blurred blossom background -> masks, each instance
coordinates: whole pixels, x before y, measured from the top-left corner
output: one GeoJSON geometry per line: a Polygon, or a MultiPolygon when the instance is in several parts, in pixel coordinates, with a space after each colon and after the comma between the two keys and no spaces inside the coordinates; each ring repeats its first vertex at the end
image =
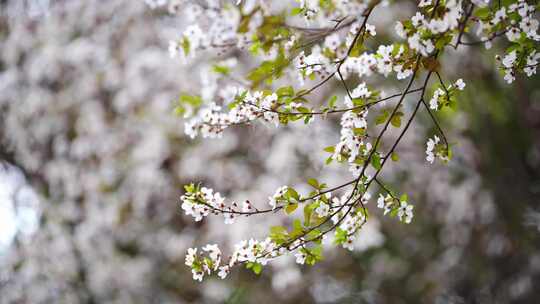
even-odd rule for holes
{"type": "MultiPolygon", "coordinates": [[[[357,238],[354,252],[328,247],[324,262],[312,268],[294,264],[294,257],[277,259],[259,275],[237,268],[227,280],[212,278],[202,283],[192,281],[190,269],[184,265],[185,249],[213,242],[226,247],[243,238],[264,236],[269,227],[283,220],[279,215],[240,219],[233,225],[224,225],[222,219],[209,217],[197,224],[181,213],[179,198],[186,183],[199,180],[235,200],[248,198],[258,206],[278,187],[285,184],[302,186],[307,177],[316,177],[333,185],[349,179],[348,169],[335,165],[325,168],[323,148],[335,142],[339,135],[338,120],[319,120],[307,127],[298,122],[280,130],[260,124],[227,130],[221,140],[191,140],[183,133],[183,119],[173,114],[174,103],[180,92],[197,92],[212,80],[212,59],[208,53],[185,65],[168,57],[167,45],[186,25],[187,20],[167,13],[166,1],[146,1],[157,7],[151,10],[145,1],[121,0],[96,1],[70,0],[0,0],[0,303],[498,303],[534,303],[540,299],[540,78],[519,79],[511,86],[504,84],[493,63],[494,51],[463,48],[445,62],[448,76],[463,77],[467,84],[457,111],[443,113],[443,124],[454,147],[454,159],[447,165],[425,163],[425,139],[435,131],[424,112],[398,149],[401,161],[386,168],[382,178],[410,195],[416,211],[412,225],[402,225],[375,212],[357,238]]],[[[413,10],[413,3],[404,1],[378,12],[380,25],[413,10]]],[[[245,53],[225,54],[243,64],[245,53]]],[[[330,86],[319,93],[323,99],[335,87],[330,86]]],[[[394,93],[396,82],[383,84],[394,93]]]]}

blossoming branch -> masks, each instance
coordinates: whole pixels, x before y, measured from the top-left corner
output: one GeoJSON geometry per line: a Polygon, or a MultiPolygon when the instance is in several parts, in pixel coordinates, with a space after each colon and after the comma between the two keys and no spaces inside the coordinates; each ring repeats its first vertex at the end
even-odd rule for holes
{"type": "MultiPolygon", "coordinates": [[[[197,136],[219,138],[229,127],[248,125],[259,121],[277,127],[298,121],[310,124],[333,115],[340,119],[340,134],[336,143],[324,149],[328,154],[327,163],[335,162],[346,165],[352,179],[331,187],[315,178],[307,180],[313,191],[304,194],[289,186],[280,187],[268,198],[268,202],[229,202],[218,192],[198,184],[187,185],[181,198],[183,210],[197,222],[210,215],[222,216],[226,224],[233,224],[238,217],[266,216],[280,212],[290,215],[299,208],[303,209],[303,219],[294,219],[290,227],[280,226],[270,227],[268,236],[262,240],[249,239],[237,243],[227,259],[216,244],[187,250],[186,263],[191,268],[195,281],[215,272],[224,279],[234,266],[244,265],[258,274],[267,263],[280,256],[293,254],[297,263],[313,265],[323,258],[322,242],[327,242],[332,234],[333,243],[352,250],[352,243],[358,232],[369,219],[368,205],[377,191],[377,206],[385,214],[407,224],[412,223],[414,206],[405,194],[398,194],[382,181],[379,176],[388,160],[400,161],[396,149],[421,109],[427,112],[437,131],[426,143],[426,161],[431,165],[438,159],[447,163],[452,157],[451,144],[436,117],[436,111],[454,107],[466,85],[467,74],[455,80],[446,79],[442,74],[445,55],[460,48],[478,46],[490,49],[495,42],[506,47],[504,54],[497,55],[494,60],[506,82],[512,83],[518,74],[535,75],[540,58],[538,26],[540,22],[534,18],[539,4],[523,0],[422,0],[417,3],[415,14],[404,20],[395,20],[393,29],[396,39],[391,43],[382,43],[378,38],[378,29],[370,22],[394,3],[376,0],[306,0],[292,1],[285,6],[262,0],[230,1],[169,1],[170,13],[183,12],[193,20],[178,39],[169,42],[169,51],[172,58],[188,62],[202,52],[224,53],[233,49],[250,54],[259,64],[243,77],[234,72],[238,61],[233,57],[218,62],[212,67],[216,77],[198,94],[182,94],[175,110],[186,118],[185,131],[192,139],[197,136]],[[311,99],[315,92],[333,81],[340,85],[345,96],[334,95],[324,104],[316,104],[311,99]],[[392,95],[372,84],[381,79],[394,78],[401,89],[392,95]],[[406,98],[414,98],[412,113],[407,118],[404,109],[406,98]],[[399,130],[397,137],[387,145],[389,128],[399,130]],[[286,78],[291,85],[276,85],[286,78]],[[225,79],[224,85],[217,85],[217,79],[225,79]]],[[[147,0],[153,7],[168,1],[147,0]]]]}

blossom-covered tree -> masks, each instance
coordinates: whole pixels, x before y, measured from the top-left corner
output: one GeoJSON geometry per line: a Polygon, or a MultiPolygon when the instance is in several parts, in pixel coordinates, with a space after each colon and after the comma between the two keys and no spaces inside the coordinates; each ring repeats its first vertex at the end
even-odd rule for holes
{"type": "MultiPolygon", "coordinates": [[[[185,264],[191,266],[194,280],[202,280],[205,274],[216,273],[224,279],[234,265],[244,265],[258,274],[269,261],[286,254],[294,254],[297,263],[313,265],[322,259],[322,243],[330,241],[351,250],[353,241],[370,217],[367,206],[376,189],[378,193],[377,205],[385,214],[411,224],[414,208],[407,196],[389,188],[379,176],[388,161],[399,162],[399,156],[396,150],[421,108],[427,112],[438,132],[426,141],[426,161],[431,164],[437,159],[447,163],[452,157],[452,146],[437,119],[437,111],[454,107],[459,101],[459,92],[467,87],[463,79],[447,80],[443,73],[445,57],[461,48],[476,45],[490,49],[495,42],[507,45],[506,52],[493,60],[510,85],[520,73],[530,76],[535,75],[540,55],[538,49],[540,36],[537,32],[539,23],[535,16],[537,5],[524,0],[491,2],[487,1],[423,0],[418,3],[415,15],[390,22],[394,29],[393,42],[381,42],[375,25],[368,23],[395,3],[384,1],[304,1],[276,5],[270,1],[253,1],[230,2],[210,1],[205,4],[195,2],[173,1],[169,4],[170,12],[196,17],[197,21],[187,27],[179,39],[170,41],[169,50],[171,57],[187,62],[204,49],[224,54],[235,49],[249,52],[254,59],[254,67],[243,77],[234,69],[236,60],[226,59],[214,64],[214,72],[227,80],[223,85],[204,87],[200,94],[185,94],[179,97],[177,112],[191,118],[185,125],[185,133],[193,138],[197,136],[219,138],[230,126],[247,125],[260,121],[279,127],[298,121],[310,125],[334,115],[340,116],[341,131],[338,143],[323,149],[329,153],[326,163],[336,162],[346,164],[353,178],[336,186],[311,178],[306,181],[312,189],[305,194],[290,186],[281,186],[268,200],[269,208],[246,199],[242,202],[228,201],[218,192],[198,184],[186,185],[181,208],[197,222],[211,214],[223,216],[226,224],[231,224],[240,216],[265,216],[282,211],[290,216],[299,208],[303,210],[303,217],[295,217],[290,227],[271,226],[268,237],[262,240],[249,239],[239,242],[226,260],[217,245],[189,249],[185,264]],[[340,82],[343,94],[338,90],[326,101],[313,100],[312,94],[332,81],[340,82]],[[396,78],[393,87],[401,87],[401,92],[390,94],[380,88],[378,81],[396,78]],[[405,112],[406,98],[412,99],[413,111],[407,116],[405,112]],[[391,141],[387,139],[390,128],[399,129],[399,135],[391,141]]],[[[150,1],[155,7],[161,3],[150,1]]]]}

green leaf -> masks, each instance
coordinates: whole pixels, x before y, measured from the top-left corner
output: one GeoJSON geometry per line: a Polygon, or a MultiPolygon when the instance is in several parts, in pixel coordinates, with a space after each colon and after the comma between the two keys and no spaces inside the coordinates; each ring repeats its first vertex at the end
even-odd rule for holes
{"type": "Polygon", "coordinates": [[[187,110],[186,105],[187,105],[195,110],[199,108],[202,103],[202,98],[199,96],[195,95],[181,94],[178,99],[178,101],[174,111],[176,115],[183,115],[186,111],[187,110]]]}
{"type": "Polygon", "coordinates": [[[195,95],[181,94],[179,98],[179,102],[188,104],[194,107],[197,107],[201,105],[202,103],[202,98],[199,96],[195,95]]]}
{"type": "Polygon", "coordinates": [[[331,156],[329,157],[325,160],[325,164],[328,165],[333,161],[333,159],[331,156]]]}
{"type": "Polygon", "coordinates": [[[303,8],[299,7],[295,7],[297,8],[293,8],[291,11],[291,16],[295,16],[301,14],[303,12],[303,8]]]}
{"type": "MultiPolygon", "coordinates": [[[[253,15],[254,14],[249,14],[247,15],[241,16],[240,24],[239,25],[237,31],[240,33],[247,33],[249,30],[249,24],[253,15]]],[[[258,10],[254,10],[255,12],[258,10]]]]}
{"type": "Polygon", "coordinates": [[[488,17],[490,14],[490,8],[489,6],[485,6],[487,7],[480,8],[476,10],[475,15],[481,19],[488,17]]]}
{"type": "Polygon", "coordinates": [[[337,229],[336,227],[335,234],[334,243],[338,245],[341,244],[342,244],[346,241],[347,237],[347,232],[344,230],[338,227],[337,229]]]}
{"type": "Polygon", "coordinates": [[[306,255],[306,264],[311,266],[322,260],[322,247],[323,246],[319,245],[310,249],[306,248],[302,249],[305,251],[306,255]]]}
{"type": "Polygon", "coordinates": [[[290,64],[281,49],[280,52],[274,60],[267,60],[262,62],[260,66],[254,69],[248,73],[247,78],[253,82],[252,86],[257,87],[260,83],[264,82],[268,84],[271,84],[273,80],[281,77],[283,70],[290,64]]]}
{"type": "Polygon", "coordinates": [[[287,214],[291,214],[292,213],[297,209],[298,205],[297,203],[291,203],[290,205],[289,203],[285,209],[285,211],[287,214]]]}
{"type": "Polygon", "coordinates": [[[218,65],[213,65],[213,71],[219,74],[228,75],[230,72],[230,68],[226,66],[218,65]]]}
{"type": "Polygon", "coordinates": [[[401,125],[401,118],[403,115],[403,113],[402,112],[398,112],[394,114],[394,115],[391,119],[391,123],[394,127],[399,128],[401,125]]]}
{"type": "Polygon", "coordinates": [[[320,230],[318,229],[314,229],[307,233],[306,235],[306,239],[309,240],[316,241],[314,240],[320,239],[318,240],[322,239],[322,235],[320,230]]]}
{"type": "Polygon", "coordinates": [[[325,148],[324,147],[324,151],[330,153],[334,153],[335,151],[335,146],[329,146],[325,148]]]}
{"type": "Polygon", "coordinates": [[[334,107],[337,100],[337,96],[335,95],[333,95],[330,99],[328,103],[328,106],[329,108],[333,108],[334,107]]]}
{"type": "Polygon", "coordinates": [[[330,10],[336,7],[333,2],[334,1],[328,0],[319,0],[319,6],[325,10],[330,10]]]}
{"type": "Polygon", "coordinates": [[[311,115],[304,115],[304,122],[306,125],[309,124],[309,123],[313,116],[311,115]]]}
{"type": "Polygon", "coordinates": [[[384,109],[376,118],[375,121],[376,125],[385,123],[388,118],[390,114],[388,111],[389,110],[384,109]]]}
{"type": "Polygon", "coordinates": [[[177,105],[174,110],[175,115],[179,116],[183,116],[185,114],[186,110],[186,108],[182,105],[177,105]]]}
{"type": "Polygon", "coordinates": [[[287,233],[287,229],[283,226],[272,226],[270,229],[271,235],[273,234],[280,235],[285,234],[287,233]]]}
{"type": "Polygon", "coordinates": [[[437,40],[435,44],[436,49],[440,50],[444,49],[444,48],[451,40],[453,36],[451,35],[445,35],[437,40]]]}
{"type": "Polygon", "coordinates": [[[307,108],[305,107],[298,107],[298,110],[299,112],[308,114],[312,112],[307,108]]]}
{"type": "Polygon", "coordinates": [[[365,103],[363,99],[361,98],[354,98],[353,100],[352,98],[353,105],[357,107],[365,105],[365,103]]]}
{"type": "Polygon", "coordinates": [[[450,146],[448,146],[447,155],[448,159],[451,160],[453,155],[452,154],[452,150],[450,146]]]}
{"type": "Polygon", "coordinates": [[[366,133],[366,129],[364,128],[354,128],[353,131],[356,136],[364,136],[366,133]]]}
{"type": "Polygon", "coordinates": [[[295,219],[293,222],[293,229],[291,233],[290,234],[291,238],[295,238],[303,234],[304,232],[304,230],[301,222],[299,219],[295,219]]]}
{"type": "Polygon", "coordinates": [[[279,245],[285,243],[288,239],[288,233],[286,228],[282,226],[272,226],[270,229],[270,237],[275,243],[279,245]]]}
{"type": "Polygon", "coordinates": [[[261,273],[262,269],[262,265],[259,263],[254,262],[250,262],[246,264],[246,268],[249,269],[250,269],[257,275],[261,273]]]}
{"type": "Polygon", "coordinates": [[[399,161],[399,157],[397,153],[396,152],[392,152],[391,155],[391,157],[392,161],[396,162],[399,161]]]}
{"type": "Polygon", "coordinates": [[[313,211],[316,207],[314,206],[317,205],[318,207],[318,203],[313,203],[311,204],[306,204],[304,207],[304,220],[305,226],[310,226],[311,224],[311,219],[313,212],[313,211]]]}
{"type": "Polygon", "coordinates": [[[194,193],[195,191],[195,185],[192,183],[189,184],[184,186],[185,191],[188,193],[194,193]]]}
{"type": "Polygon", "coordinates": [[[259,41],[254,41],[249,48],[250,53],[254,56],[258,55],[258,53],[262,46],[262,43],[259,41]]]}
{"type": "Polygon", "coordinates": [[[189,55],[190,51],[190,42],[188,38],[184,37],[181,42],[181,45],[185,55],[189,55]]]}
{"type": "Polygon", "coordinates": [[[248,91],[244,91],[240,94],[235,96],[235,100],[227,105],[228,109],[231,110],[233,109],[244,101],[246,96],[247,96],[248,91]]]}
{"type": "Polygon", "coordinates": [[[252,268],[252,271],[257,275],[259,275],[262,271],[262,265],[259,263],[255,263],[252,268]]]}
{"type": "Polygon", "coordinates": [[[374,153],[372,156],[371,161],[372,166],[377,170],[380,170],[381,168],[381,161],[380,157],[378,153],[374,153]]]}
{"type": "Polygon", "coordinates": [[[298,193],[294,188],[290,187],[289,186],[287,192],[288,196],[293,198],[297,201],[301,200],[300,199],[300,197],[298,193]]]}
{"type": "Polygon", "coordinates": [[[196,259],[193,263],[192,268],[193,269],[198,272],[204,271],[203,270],[202,264],[200,260],[196,259]]]}
{"type": "Polygon", "coordinates": [[[319,183],[316,179],[312,178],[309,178],[308,180],[308,184],[312,186],[313,188],[318,189],[319,189],[319,183]]]}
{"type": "Polygon", "coordinates": [[[277,97],[292,96],[290,97],[294,96],[294,90],[292,86],[285,86],[287,87],[282,87],[277,90],[276,93],[279,96],[277,97]]]}

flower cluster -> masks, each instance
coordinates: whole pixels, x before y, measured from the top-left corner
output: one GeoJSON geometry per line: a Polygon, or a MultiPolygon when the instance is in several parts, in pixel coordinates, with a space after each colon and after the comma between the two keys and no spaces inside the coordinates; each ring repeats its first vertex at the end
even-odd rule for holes
{"type": "Polygon", "coordinates": [[[384,215],[389,214],[392,216],[398,216],[399,220],[408,224],[412,222],[414,206],[407,202],[407,196],[405,195],[400,198],[399,199],[388,193],[385,197],[383,194],[379,194],[377,201],[377,207],[384,210],[384,215]]]}
{"type": "MultiPolygon", "coordinates": [[[[459,20],[463,13],[462,1],[450,0],[445,3],[445,9],[441,15],[431,17],[427,17],[421,12],[417,12],[410,20],[398,21],[395,26],[396,33],[402,38],[407,39],[408,47],[425,57],[433,53],[435,49],[439,49],[438,42],[446,35],[451,38],[455,33],[453,31],[457,29],[459,24],[459,20]]],[[[424,11],[433,10],[437,12],[434,7],[435,3],[428,0],[420,2],[419,7],[424,11]]]]}
{"type": "MultiPolygon", "coordinates": [[[[245,91],[241,94],[236,96],[236,101],[232,105],[233,109],[227,112],[222,111],[222,107],[212,103],[198,112],[197,116],[185,123],[185,133],[193,138],[200,134],[204,137],[214,138],[219,137],[226,128],[232,125],[243,124],[248,123],[261,117],[264,121],[277,125],[279,124],[279,115],[271,109],[277,106],[278,97],[275,93],[266,95],[261,91],[250,92],[245,91]]],[[[299,104],[290,104],[288,108],[293,109],[299,107],[299,104]]]]}
{"type": "MultiPolygon", "coordinates": [[[[348,79],[353,75],[360,77],[372,76],[375,72],[388,77],[390,73],[396,73],[397,80],[401,80],[410,77],[413,71],[410,65],[409,54],[408,49],[402,44],[384,45],[379,46],[376,52],[367,51],[355,56],[348,56],[342,61],[335,58],[341,58],[346,52],[348,48],[347,43],[353,43],[345,41],[346,43],[335,49],[325,48],[323,53],[320,47],[316,46],[313,48],[311,54],[306,57],[303,52],[297,59],[296,65],[299,69],[299,73],[298,77],[303,85],[304,80],[314,72],[318,76],[323,77],[333,75],[338,78],[348,79]],[[342,64],[338,65],[339,73],[335,73],[336,70],[335,65],[342,62],[342,64]]],[[[369,31],[367,29],[370,25],[366,25],[367,36],[375,36],[375,30],[372,26],[369,31]]],[[[349,33],[346,40],[353,35],[349,33]]],[[[338,43],[333,43],[334,47],[338,43]]]]}
{"type": "Polygon", "coordinates": [[[272,208],[272,210],[275,210],[280,202],[284,202],[287,201],[285,196],[288,191],[288,186],[283,186],[279,188],[278,188],[273,196],[269,197],[269,203],[272,208]]]}
{"type": "Polygon", "coordinates": [[[412,211],[414,207],[413,205],[409,204],[405,201],[401,201],[399,206],[397,215],[398,215],[400,221],[404,222],[408,224],[411,223],[413,216],[413,211],[412,211]]]}
{"type": "Polygon", "coordinates": [[[211,189],[192,184],[184,186],[186,193],[181,196],[182,205],[181,206],[185,213],[193,217],[195,221],[201,221],[203,217],[208,216],[210,212],[217,212],[214,210],[227,211],[232,210],[225,205],[225,200],[218,191],[216,193],[211,189]],[[229,210],[225,209],[229,208],[229,210]]]}
{"type": "MultiPolygon", "coordinates": [[[[305,79],[308,77],[313,78],[314,76],[327,77],[333,72],[331,64],[335,63],[331,59],[323,55],[323,49],[317,45],[312,48],[310,54],[307,56],[303,50],[295,59],[295,65],[299,71],[298,78],[300,84],[304,84],[305,79]]],[[[339,45],[337,43],[342,41],[336,33],[327,37],[325,43],[327,46],[326,50],[337,51],[339,45]]]]}
{"type": "Polygon", "coordinates": [[[371,194],[367,192],[360,196],[349,193],[345,193],[339,200],[337,197],[332,200],[334,208],[342,207],[359,200],[359,207],[355,208],[352,210],[348,208],[340,208],[342,210],[334,214],[331,219],[334,225],[338,225],[335,234],[335,244],[341,244],[344,249],[353,250],[353,243],[356,237],[356,232],[360,230],[362,226],[366,223],[368,215],[365,206],[371,198],[371,194]]]}
{"type": "Polygon", "coordinates": [[[514,50],[504,56],[501,62],[502,64],[501,70],[504,72],[504,80],[508,83],[512,83],[515,79],[516,73],[515,71],[521,68],[525,73],[529,77],[536,74],[537,67],[539,63],[540,57],[540,53],[535,50],[533,51],[524,58],[522,53],[519,59],[518,55],[518,51],[514,50]]]}
{"type": "MultiPolygon", "coordinates": [[[[241,11],[237,7],[231,6],[223,7],[211,0],[207,5],[193,1],[186,3],[182,0],[172,1],[169,5],[169,11],[175,13],[184,12],[186,19],[192,23],[183,32],[179,39],[169,40],[169,53],[172,58],[179,58],[184,62],[195,56],[196,52],[212,48],[223,48],[232,45],[236,45],[240,46],[245,43],[245,39],[239,39],[237,33],[240,22],[241,11]],[[182,10],[178,9],[183,6],[182,10]],[[200,25],[204,23],[204,27],[200,25]],[[193,22],[198,21],[198,23],[193,22]]],[[[260,19],[263,16],[257,15],[260,19]]],[[[153,0],[149,2],[154,2],[157,0],[153,0]]]]}
{"type": "Polygon", "coordinates": [[[185,260],[185,264],[191,268],[194,280],[202,281],[205,274],[209,275],[216,272],[221,279],[225,279],[230,272],[232,267],[239,264],[247,264],[248,268],[252,268],[255,273],[260,273],[261,267],[267,264],[271,260],[282,254],[284,250],[280,250],[274,242],[269,237],[262,241],[252,239],[248,240],[243,240],[235,245],[235,249],[226,263],[222,263],[222,258],[221,251],[216,244],[209,244],[202,247],[202,251],[206,254],[198,254],[198,248],[189,248],[185,260]]]}
{"type": "Polygon", "coordinates": [[[221,215],[224,217],[225,224],[230,224],[234,223],[236,217],[240,215],[248,215],[255,214],[259,212],[252,204],[249,200],[244,201],[240,207],[238,203],[233,202],[229,205],[225,204],[225,198],[218,192],[216,192],[212,189],[193,184],[185,186],[186,193],[181,196],[182,205],[181,206],[187,216],[188,215],[193,217],[195,221],[201,221],[202,219],[210,214],[221,215]]]}
{"type": "Polygon", "coordinates": [[[319,19],[330,20],[342,17],[347,15],[356,16],[360,16],[368,7],[367,1],[331,1],[307,0],[294,0],[299,3],[299,7],[293,9],[293,15],[302,15],[308,24],[319,19]]]}
{"type": "MultiPolygon", "coordinates": [[[[528,3],[524,0],[519,0],[505,6],[501,6],[495,11],[490,10],[486,7],[479,10],[476,14],[478,22],[477,34],[480,38],[487,48],[491,48],[492,41],[496,38],[504,35],[511,45],[506,51],[501,63],[501,70],[504,74],[504,80],[508,83],[512,83],[515,79],[517,73],[523,71],[529,77],[536,73],[536,69],[538,64],[538,55],[537,44],[540,39],[540,35],[538,34],[539,22],[535,17],[537,6],[533,4],[528,3]]],[[[500,60],[500,56],[495,57],[500,60]]]]}
{"type": "Polygon", "coordinates": [[[330,201],[331,197],[331,193],[328,193],[324,195],[319,197],[316,201],[316,207],[314,211],[319,218],[324,218],[329,215],[330,210],[332,204],[333,205],[330,201]]]}
{"type": "Polygon", "coordinates": [[[449,147],[445,144],[441,142],[439,137],[435,135],[433,138],[428,139],[426,146],[426,159],[429,163],[433,163],[436,157],[440,159],[445,162],[449,161],[450,157],[450,151],[449,147]]]}
{"type": "MultiPolygon", "coordinates": [[[[272,259],[287,253],[294,252],[297,263],[313,265],[322,258],[322,252],[321,241],[326,238],[325,234],[318,229],[309,227],[309,222],[322,223],[329,221],[336,226],[334,242],[341,245],[345,248],[352,250],[356,232],[366,223],[368,215],[365,206],[372,196],[367,192],[356,192],[348,191],[340,197],[332,197],[331,192],[321,192],[326,186],[312,179],[309,184],[318,190],[311,193],[309,198],[313,200],[312,204],[305,203],[304,212],[307,221],[303,224],[298,220],[294,220],[292,232],[281,226],[272,227],[270,237],[261,242],[255,240],[243,241],[236,245],[229,261],[221,266],[221,252],[216,245],[207,245],[202,248],[207,256],[197,255],[197,249],[190,248],[186,257],[186,264],[192,268],[194,280],[202,280],[205,274],[216,272],[222,279],[229,273],[232,267],[238,264],[244,264],[258,274],[264,265],[272,259]],[[309,246],[310,243],[319,244],[316,246],[309,246]]],[[[225,205],[223,197],[211,189],[190,184],[186,189],[186,194],[181,198],[183,202],[182,207],[186,212],[197,220],[211,213],[224,215],[226,223],[236,215],[252,215],[274,210],[283,207],[287,213],[293,213],[300,202],[304,202],[308,199],[300,196],[293,188],[286,186],[280,187],[273,196],[269,197],[269,203],[273,208],[261,211],[254,208],[249,201],[244,202],[241,211],[234,202],[230,207],[225,205]]]]}
{"type": "Polygon", "coordinates": [[[523,37],[537,41],[540,41],[540,36],[537,32],[539,23],[534,17],[536,10],[535,5],[530,5],[524,0],[520,0],[515,3],[505,6],[500,7],[495,12],[486,8],[477,12],[478,20],[478,26],[477,33],[482,41],[489,42],[486,47],[491,48],[491,40],[503,33],[510,42],[516,42],[523,37]]]}
{"type": "Polygon", "coordinates": [[[193,279],[196,280],[202,281],[204,274],[206,273],[210,274],[213,270],[214,271],[218,269],[221,261],[221,252],[216,244],[208,244],[202,248],[203,252],[207,252],[207,257],[201,258],[197,253],[197,248],[189,248],[185,260],[185,264],[192,268],[193,279]]]}
{"type": "Polygon", "coordinates": [[[367,87],[365,83],[361,83],[358,87],[353,90],[350,97],[345,97],[344,105],[349,109],[357,108],[357,110],[346,111],[341,118],[341,132],[340,141],[334,146],[329,147],[325,150],[332,153],[330,159],[340,162],[349,162],[349,171],[351,171],[354,177],[359,177],[362,170],[361,162],[368,156],[372,148],[372,144],[367,140],[367,119],[368,112],[367,107],[362,107],[372,94],[367,87]]]}
{"type": "Polygon", "coordinates": [[[448,86],[449,87],[444,87],[444,83],[442,88],[440,87],[436,89],[432,97],[429,102],[429,106],[431,110],[438,110],[446,106],[450,106],[454,101],[455,103],[454,95],[456,91],[463,91],[466,85],[462,79],[458,79],[455,83],[448,86]]]}

